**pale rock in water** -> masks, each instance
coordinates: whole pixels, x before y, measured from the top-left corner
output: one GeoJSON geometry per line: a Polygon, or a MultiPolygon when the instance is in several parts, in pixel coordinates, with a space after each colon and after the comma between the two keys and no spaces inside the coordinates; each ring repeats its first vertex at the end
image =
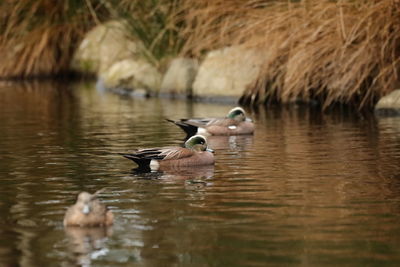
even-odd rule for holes
{"type": "Polygon", "coordinates": [[[111,21],[104,24],[98,25],[88,32],[80,44],[74,55],[72,62],[72,68],[80,72],[97,74],[107,69],[112,65],[117,62],[124,59],[138,56],[143,48],[141,42],[128,38],[126,27],[122,21],[111,21]]]}
{"type": "Polygon", "coordinates": [[[192,85],[198,70],[198,60],[189,58],[174,58],[171,62],[163,78],[160,91],[162,93],[181,94],[192,95],[192,85]]]}
{"type": "Polygon", "coordinates": [[[379,100],[375,107],[375,113],[378,115],[400,115],[400,89],[398,89],[393,91],[379,100]]]}
{"type": "Polygon", "coordinates": [[[201,97],[206,97],[222,96],[240,98],[247,87],[256,81],[265,58],[261,50],[253,49],[248,49],[237,46],[233,46],[209,52],[200,66],[199,70],[193,85],[193,95],[201,97]]]}
{"type": "Polygon", "coordinates": [[[99,76],[103,83],[105,88],[110,88],[139,89],[145,89],[149,91],[156,92],[158,91],[160,86],[161,80],[161,75],[156,68],[149,63],[143,60],[126,59],[113,64],[110,68],[103,72],[101,72],[99,76]]]}

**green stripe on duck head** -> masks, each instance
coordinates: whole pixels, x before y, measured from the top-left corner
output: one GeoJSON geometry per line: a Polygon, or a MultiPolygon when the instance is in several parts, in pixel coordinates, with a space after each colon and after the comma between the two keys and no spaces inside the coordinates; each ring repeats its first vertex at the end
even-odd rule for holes
{"type": "Polygon", "coordinates": [[[233,119],[240,122],[245,120],[246,119],[245,112],[241,107],[236,107],[232,109],[228,112],[227,118],[233,119]]]}
{"type": "Polygon", "coordinates": [[[196,151],[206,151],[208,147],[207,141],[205,137],[201,135],[195,135],[191,137],[185,142],[185,147],[196,151]]]}

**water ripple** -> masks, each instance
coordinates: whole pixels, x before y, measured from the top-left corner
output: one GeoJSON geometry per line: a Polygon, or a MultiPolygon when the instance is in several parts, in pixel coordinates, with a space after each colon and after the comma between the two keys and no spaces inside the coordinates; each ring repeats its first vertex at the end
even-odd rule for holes
{"type": "Polygon", "coordinates": [[[335,113],[322,115],[306,109],[272,109],[250,112],[256,123],[255,136],[208,137],[209,144],[215,151],[216,167],[165,170],[161,172],[142,173],[134,171],[135,164],[117,154],[139,148],[183,144],[184,133],[163,119],[184,117],[219,116],[229,110],[228,106],[172,100],[148,99],[125,99],[115,95],[84,88],[59,91],[44,86],[30,91],[18,87],[10,91],[0,89],[0,148],[0,234],[5,241],[0,242],[0,265],[16,265],[21,262],[33,266],[90,264],[101,266],[134,264],[139,265],[222,265],[265,266],[266,262],[272,265],[337,265],[345,263],[349,265],[381,264],[396,265],[400,263],[399,234],[400,204],[400,131],[398,118],[359,118],[357,114],[335,113]],[[109,229],[67,231],[61,224],[67,207],[73,204],[79,191],[94,192],[102,188],[106,189],[98,196],[114,213],[116,220],[115,225],[109,229]]]}

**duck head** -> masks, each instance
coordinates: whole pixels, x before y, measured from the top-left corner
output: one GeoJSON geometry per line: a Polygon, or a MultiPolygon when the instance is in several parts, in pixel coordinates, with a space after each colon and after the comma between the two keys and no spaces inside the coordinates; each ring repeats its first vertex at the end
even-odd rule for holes
{"type": "Polygon", "coordinates": [[[233,119],[238,122],[245,121],[246,119],[245,111],[240,107],[236,107],[232,109],[228,112],[227,118],[233,119]]]}
{"type": "Polygon", "coordinates": [[[185,142],[185,147],[189,149],[191,149],[195,151],[207,151],[213,153],[214,151],[208,147],[207,141],[205,137],[201,135],[195,135],[191,137],[185,142]]]}
{"type": "Polygon", "coordinates": [[[78,196],[77,202],[76,203],[80,209],[83,214],[88,215],[92,210],[92,201],[96,199],[96,195],[94,193],[93,195],[89,193],[85,192],[81,192],[78,196]]]}

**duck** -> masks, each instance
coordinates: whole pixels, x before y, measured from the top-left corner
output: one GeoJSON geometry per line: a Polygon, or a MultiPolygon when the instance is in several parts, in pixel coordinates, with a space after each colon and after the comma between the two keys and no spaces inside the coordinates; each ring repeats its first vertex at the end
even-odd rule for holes
{"type": "Polygon", "coordinates": [[[182,119],[176,121],[169,119],[165,119],[168,121],[180,127],[187,134],[186,139],[196,134],[200,134],[206,136],[210,136],[214,135],[217,136],[226,135],[224,136],[233,135],[250,135],[254,133],[254,124],[251,119],[246,117],[245,111],[240,107],[235,107],[229,111],[226,117],[220,118],[182,119]]]}
{"type": "Polygon", "coordinates": [[[86,192],[79,192],[76,203],[73,206],[69,207],[65,214],[63,222],[64,226],[75,226],[86,227],[105,226],[109,226],[113,224],[114,218],[113,213],[103,204],[98,200],[97,196],[103,190],[99,190],[93,194],[86,192]]]}
{"type": "Polygon", "coordinates": [[[148,170],[155,171],[169,168],[190,167],[212,165],[215,163],[214,152],[211,148],[208,148],[206,137],[199,135],[194,135],[187,140],[184,144],[184,147],[173,146],[157,148],[140,149],[132,153],[125,154],[121,154],[122,156],[135,162],[138,166],[137,170],[148,170]]]}

